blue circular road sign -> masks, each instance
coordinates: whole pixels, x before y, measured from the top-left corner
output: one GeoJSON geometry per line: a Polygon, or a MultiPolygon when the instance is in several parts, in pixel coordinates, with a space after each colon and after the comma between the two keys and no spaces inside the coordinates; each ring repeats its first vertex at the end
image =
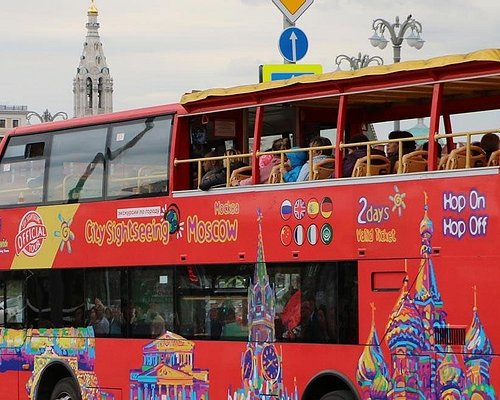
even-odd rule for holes
{"type": "Polygon", "coordinates": [[[295,62],[303,58],[307,52],[308,48],[308,40],[304,32],[300,29],[296,27],[289,27],[284,30],[280,36],[279,43],[279,48],[280,52],[284,59],[291,62],[295,62]]]}

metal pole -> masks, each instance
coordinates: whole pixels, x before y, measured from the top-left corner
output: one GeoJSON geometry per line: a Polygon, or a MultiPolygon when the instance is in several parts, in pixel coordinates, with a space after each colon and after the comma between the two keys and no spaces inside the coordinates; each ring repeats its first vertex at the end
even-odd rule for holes
{"type": "MultiPolygon", "coordinates": [[[[295,26],[295,23],[291,22],[284,14],[283,16],[283,29],[287,29],[287,28],[295,26]]],[[[289,61],[284,58],[284,64],[295,64],[295,62],[293,62],[289,61]]]]}
{"type": "MultiPolygon", "coordinates": [[[[393,59],[394,63],[399,63],[401,60],[401,45],[393,45],[393,59]]],[[[394,123],[394,131],[398,131],[402,129],[401,128],[400,120],[395,120],[394,123]]]]}
{"type": "MultiPolygon", "coordinates": [[[[372,26],[374,34],[370,39],[371,44],[375,47],[379,47],[380,49],[384,49],[388,41],[384,36],[384,32],[388,32],[390,36],[390,40],[393,46],[393,57],[394,63],[399,63],[401,60],[401,46],[405,38],[405,33],[411,29],[411,34],[406,39],[410,46],[419,49],[423,46],[424,42],[420,35],[422,32],[422,26],[420,22],[415,20],[410,14],[403,23],[400,23],[399,16],[396,16],[395,22],[391,24],[390,22],[380,18],[374,20],[372,26]]],[[[394,130],[400,130],[400,121],[394,121],[394,130]]]]}

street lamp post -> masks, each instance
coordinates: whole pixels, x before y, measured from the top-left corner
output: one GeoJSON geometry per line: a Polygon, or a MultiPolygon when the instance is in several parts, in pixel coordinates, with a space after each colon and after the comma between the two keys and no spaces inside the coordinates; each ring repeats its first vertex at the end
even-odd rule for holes
{"type": "Polygon", "coordinates": [[[341,70],[340,66],[342,62],[346,62],[350,65],[350,70],[355,70],[366,67],[372,63],[376,63],[378,65],[383,65],[383,60],[381,57],[377,56],[362,55],[360,51],[357,57],[351,56],[351,57],[344,54],[341,54],[336,57],[335,62],[337,66],[337,71],[341,70]]]}
{"type": "Polygon", "coordinates": [[[384,36],[386,29],[389,33],[391,42],[393,46],[394,54],[394,63],[400,62],[401,57],[401,46],[404,39],[406,39],[408,45],[417,49],[417,50],[421,49],[425,42],[420,36],[422,32],[422,27],[421,23],[417,21],[410,14],[403,23],[400,24],[399,17],[396,17],[395,23],[390,23],[383,19],[378,18],[373,21],[372,28],[374,32],[373,36],[369,38],[371,45],[383,49],[387,46],[388,41],[384,36]],[[409,29],[411,31],[406,38],[404,36],[409,29]]]}
{"type": "MultiPolygon", "coordinates": [[[[401,59],[401,45],[405,39],[408,45],[417,49],[417,50],[421,49],[425,42],[421,37],[422,30],[422,26],[420,22],[415,20],[410,14],[404,22],[400,23],[398,15],[392,24],[385,20],[380,18],[374,20],[372,26],[374,33],[369,39],[372,46],[384,49],[389,41],[385,38],[384,34],[387,30],[390,36],[390,40],[393,46],[393,55],[394,63],[399,63],[401,59]],[[408,35],[405,37],[406,31],[410,31],[408,35]]],[[[399,131],[400,127],[399,121],[394,121],[394,129],[399,131]]]]}
{"type": "Polygon", "coordinates": [[[68,116],[66,112],[60,111],[52,115],[47,108],[42,114],[40,114],[34,111],[30,111],[27,115],[26,117],[29,124],[32,117],[36,117],[41,123],[50,122],[51,122],[59,118],[63,120],[67,120],[68,116]]]}

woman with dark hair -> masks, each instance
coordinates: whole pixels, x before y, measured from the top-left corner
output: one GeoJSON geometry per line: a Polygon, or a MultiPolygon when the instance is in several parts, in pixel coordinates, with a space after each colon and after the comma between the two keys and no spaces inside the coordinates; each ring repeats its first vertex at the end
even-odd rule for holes
{"type": "MultiPolygon", "coordinates": [[[[399,142],[392,142],[387,144],[387,156],[391,163],[391,172],[393,172],[396,163],[399,159],[399,142]]],[[[396,139],[413,138],[413,134],[407,131],[393,131],[388,135],[389,140],[396,139]]],[[[403,152],[401,156],[412,152],[416,150],[416,144],[414,140],[410,141],[406,141],[402,142],[403,152]]]]}
{"type": "Polygon", "coordinates": [[[494,151],[499,150],[500,140],[500,139],[496,134],[492,133],[487,133],[481,138],[480,147],[485,151],[486,155],[486,160],[488,161],[489,160],[491,155],[494,151]]]}
{"type": "MultiPolygon", "coordinates": [[[[367,156],[367,146],[362,144],[363,143],[369,142],[369,138],[363,134],[356,134],[349,139],[348,144],[361,143],[361,145],[351,148],[349,153],[344,157],[343,170],[343,177],[351,177],[357,160],[366,156],[367,156]]],[[[376,149],[372,149],[371,153],[374,155],[386,155],[380,150],[376,149]]]]}

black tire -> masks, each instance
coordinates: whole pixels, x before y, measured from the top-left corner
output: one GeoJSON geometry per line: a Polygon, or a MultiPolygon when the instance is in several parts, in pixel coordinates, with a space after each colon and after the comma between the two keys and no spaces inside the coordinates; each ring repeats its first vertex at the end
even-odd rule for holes
{"type": "Polygon", "coordinates": [[[333,391],[328,393],[323,396],[322,396],[320,400],[353,400],[355,399],[352,393],[348,390],[340,390],[336,391],[333,391]]]}
{"type": "Polygon", "coordinates": [[[50,397],[50,400],[81,400],[81,396],[77,386],[73,379],[69,377],[62,379],[58,381],[54,388],[50,397]]]}

